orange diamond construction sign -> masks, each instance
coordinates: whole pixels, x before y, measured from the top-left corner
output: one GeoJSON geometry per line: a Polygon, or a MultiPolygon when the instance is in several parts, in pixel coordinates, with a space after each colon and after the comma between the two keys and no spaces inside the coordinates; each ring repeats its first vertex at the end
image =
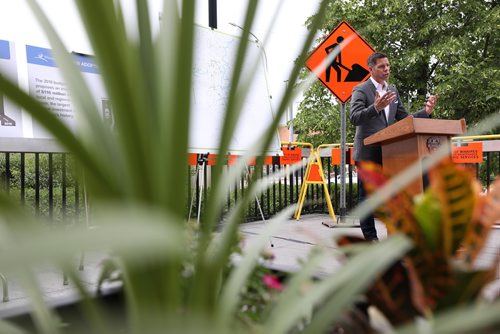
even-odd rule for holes
{"type": "Polygon", "coordinates": [[[351,97],[354,86],[368,79],[370,74],[367,65],[367,58],[375,51],[346,21],[342,21],[323,41],[310,55],[306,61],[306,67],[310,70],[314,72],[317,67],[321,68],[318,78],[337,98],[342,103],[346,103],[351,97]],[[332,51],[335,54],[329,62],[325,63],[326,58],[332,51]]]}

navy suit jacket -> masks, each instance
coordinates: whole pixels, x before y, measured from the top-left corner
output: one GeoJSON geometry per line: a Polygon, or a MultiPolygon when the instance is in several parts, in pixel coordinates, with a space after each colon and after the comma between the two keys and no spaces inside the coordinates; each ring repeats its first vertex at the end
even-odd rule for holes
{"type": "MultiPolygon", "coordinates": [[[[383,109],[379,114],[375,109],[374,104],[376,88],[370,78],[364,82],[354,87],[351,99],[350,122],[357,127],[354,140],[354,155],[353,160],[358,161],[367,160],[382,164],[382,159],[381,146],[378,144],[369,145],[365,146],[362,141],[367,137],[408,116],[409,115],[404,107],[398,92],[394,86],[388,84],[388,91],[392,91],[396,93],[396,99],[389,105],[389,117],[386,121],[385,113],[383,109]]],[[[425,111],[425,107],[413,114],[414,117],[421,118],[429,118],[429,116],[425,111]]]]}

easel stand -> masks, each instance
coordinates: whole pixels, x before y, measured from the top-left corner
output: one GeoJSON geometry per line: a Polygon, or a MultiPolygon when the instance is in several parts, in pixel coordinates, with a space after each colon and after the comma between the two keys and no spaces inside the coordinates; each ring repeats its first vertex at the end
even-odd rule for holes
{"type": "Polygon", "coordinates": [[[294,216],[296,220],[300,220],[300,216],[307,193],[308,186],[312,184],[322,184],[328,208],[329,213],[333,220],[336,221],[336,218],[332,204],[327,183],[324,178],[324,174],[323,170],[320,156],[319,151],[315,151],[313,145],[308,143],[294,143],[297,144],[301,144],[309,147],[312,157],[312,158],[308,163],[306,169],[304,180],[301,187],[298,203],[294,216]]]}
{"type": "MultiPolygon", "coordinates": [[[[197,216],[197,222],[200,223],[201,209],[201,205],[203,194],[203,186],[205,174],[204,172],[205,168],[208,164],[209,153],[204,154],[199,154],[196,166],[196,185],[200,185],[200,189],[198,197],[197,216]]],[[[262,207],[257,195],[255,195],[255,198],[259,212],[264,223],[267,223],[263,212],[262,207]]],[[[190,219],[192,214],[193,205],[195,200],[196,195],[196,191],[194,189],[191,200],[188,218],[190,219]]],[[[250,169],[246,163],[245,168],[248,178],[250,175],[250,169]]],[[[271,247],[275,247],[270,236],[269,240],[271,247]]]]}
{"type": "MultiPolygon", "coordinates": [[[[255,196],[256,203],[263,222],[266,223],[268,223],[267,222],[263,213],[263,212],[257,193],[255,196]]],[[[250,180],[250,170],[248,164],[245,164],[246,172],[247,172],[247,176],[250,180]]],[[[273,240],[272,242],[272,237],[269,237],[270,246],[273,247],[274,247],[273,240]]]]}
{"type": "MultiPolygon", "coordinates": [[[[204,170],[206,166],[208,161],[208,157],[209,153],[204,154],[199,154],[198,157],[195,174],[196,174],[196,180],[195,184],[200,185],[200,189],[198,198],[197,215],[197,222],[200,223],[201,208],[201,204],[203,192],[204,174],[204,170]]],[[[191,200],[188,218],[191,218],[193,206],[196,195],[196,186],[193,192],[191,200]]]]}

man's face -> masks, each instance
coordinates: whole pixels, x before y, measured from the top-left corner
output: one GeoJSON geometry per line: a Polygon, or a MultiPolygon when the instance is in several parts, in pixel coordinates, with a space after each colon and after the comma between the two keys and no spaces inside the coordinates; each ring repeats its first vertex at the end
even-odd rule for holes
{"type": "Polygon", "coordinates": [[[388,80],[390,72],[390,66],[388,58],[381,58],[376,60],[376,64],[373,66],[369,67],[371,74],[375,81],[381,83],[388,80]]]}

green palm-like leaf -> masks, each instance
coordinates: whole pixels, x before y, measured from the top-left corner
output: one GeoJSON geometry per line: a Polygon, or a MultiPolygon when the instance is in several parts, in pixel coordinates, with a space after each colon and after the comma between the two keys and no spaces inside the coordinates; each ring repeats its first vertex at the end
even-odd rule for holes
{"type": "Polygon", "coordinates": [[[394,261],[402,256],[410,247],[409,241],[403,237],[394,237],[377,245],[371,246],[369,252],[364,252],[354,257],[334,275],[319,282],[305,294],[301,295],[301,303],[283,303],[272,312],[266,327],[270,332],[281,333],[290,330],[304,314],[310,310],[311,305],[316,305],[324,303],[311,322],[306,332],[313,333],[323,332],[330,325],[340,318],[342,312],[352,305],[360,293],[372,283],[375,275],[385,269],[394,261]],[[362,267],[370,273],[361,277],[357,274],[362,267]],[[385,252],[389,250],[396,250],[394,257],[390,256],[385,252]],[[350,281],[349,288],[344,285],[350,281]]]}
{"type": "Polygon", "coordinates": [[[496,302],[490,305],[473,305],[457,307],[442,313],[438,315],[427,324],[417,323],[410,324],[397,330],[396,333],[403,334],[418,333],[424,331],[438,334],[445,333],[478,333],[482,332],[487,333],[489,332],[494,333],[498,331],[500,323],[500,317],[497,316],[500,314],[500,302],[496,302]]]}
{"type": "Polygon", "coordinates": [[[0,331],[4,333],[21,334],[26,334],[27,332],[18,327],[7,322],[6,321],[0,320],[0,331]]]}

